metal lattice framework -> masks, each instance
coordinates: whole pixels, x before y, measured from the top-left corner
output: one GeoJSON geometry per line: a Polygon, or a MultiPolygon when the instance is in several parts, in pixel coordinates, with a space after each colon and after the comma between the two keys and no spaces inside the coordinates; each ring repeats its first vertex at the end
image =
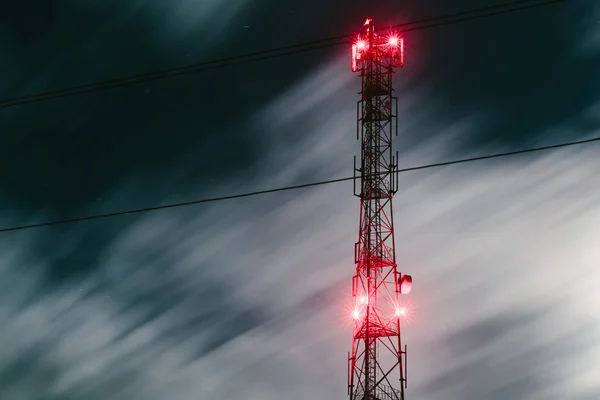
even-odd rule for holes
{"type": "Polygon", "coordinates": [[[360,73],[362,82],[361,99],[357,104],[357,138],[361,143],[361,159],[359,168],[355,167],[355,194],[361,202],[359,237],[355,247],[356,274],[353,278],[352,289],[354,304],[353,316],[354,322],[352,350],[349,354],[349,373],[348,392],[351,400],[404,400],[404,390],[406,386],[406,345],[402,350],[401,333],[401,318],[405,312],[400,303],[400,294],[409,292],[412,281],[411,276],[399,274],[396,262],[392,205],[392,199],[397,190],[397,152],[395,157],[392,150],[392,137],[398,135],[397,98],[393,96],[392,79],[395,67],[403,66],[403,41],[392,33],[382,36],[375,34],[372,18],[365,21],[366,31],[364,36],[359,36],[352,49],[352,71],[360,73]],[[360,187],[357,191],[356,181],[360,179],[360,187]]]}

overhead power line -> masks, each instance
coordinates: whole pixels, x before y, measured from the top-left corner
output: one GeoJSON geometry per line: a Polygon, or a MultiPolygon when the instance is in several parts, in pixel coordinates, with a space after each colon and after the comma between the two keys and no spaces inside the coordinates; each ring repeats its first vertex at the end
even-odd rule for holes
{"type": "MultiPolygon", "coordinates": [[[[215,197],[151,207],[135,209],[103,214],[97,214],[85,217],[82,217],[17,226],[0,229],[0,233],[38,228],[93,220],[163,210],[190,206],[214,202],[234,199],[305,188],[348,181],[355,179],[355,177],[340,178],[297,185],[231,195],[227,196],[215,197]]],[[[468,158],[444,162],[429,164],[401,169],[397,171],[402,173],[471,162],[516,155],[591,143],[596,142],[600,142],[600,137],[527,149],[468,158]]]]}
{"type": "MultiPolygon", "coordinates": [[[[270,59],[347,44],[349,39],[353,38],[355,34],[347,34],[339,36],[332,37],[280,47],[223,58],[206,61],[184,66],[166,69],[109,80],[102,81],[24,96],[7,99],[0,101],[0,108],[7,108],[26,104],[39,102],[135,84],[202,72],[247,63],[270,59]]],[[[462,22],[521,11],[564,2],[567,0],[549,0],[530,4],[534,0],[518,0],[487,7],[477,8],[445,15],[394,25],[388,28],[400,29],[400,33],[404,33],[437,27],[462,22]]]]}

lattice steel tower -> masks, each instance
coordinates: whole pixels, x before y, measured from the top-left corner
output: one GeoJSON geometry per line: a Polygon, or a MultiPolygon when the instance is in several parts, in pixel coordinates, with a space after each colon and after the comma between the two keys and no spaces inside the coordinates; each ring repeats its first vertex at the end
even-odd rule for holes
{"type": "Polygon", "coordinates": [[[402,349],[401,334],[401,319],[407,313],[400,300],[400,295],[409,293],[412,285],[412,277],[399,273],[396,263],[392,211],[392,199],[397,190],[398,179],[397,159],[392,150],[392,137],[398,134],[397,98],[393,96],[392,79],[395,68],[403,65],[403,40],[391,31],[382,36],[375,33],[373,22],[369,17],[364,24],[365,32],[359,35],[352,48],[352,71],[360,73],[362,82],[361,99],[357,104],[357,138],[361,143],[361,160],[359,169],[355,164],[355,194],[361,201],[359,236],[355,248],[356,273],[352,282],[352,292],[354,304],[353,317],[354,321],[352,350],[349,354],[349,374],[348,391],[351,400],[404,400],[404,390],[406,386],[406,346],[402,349]],[[360,185],[358,193],[356,184],[359,179],[360,185]]]}

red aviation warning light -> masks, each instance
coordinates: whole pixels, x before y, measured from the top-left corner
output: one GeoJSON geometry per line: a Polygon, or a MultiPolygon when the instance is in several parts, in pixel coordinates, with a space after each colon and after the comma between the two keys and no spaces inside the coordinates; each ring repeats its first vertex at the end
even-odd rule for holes
{"type": "Polygon", "coordinates": [[[392,33],[386,36],[379,36],[374,31],[372,18],[367,18],[363,25],[367,27],[365,37],[358,36],[355,42],[352,46],[352,71],[356,72],[361,69],[362,61],[367,59],[371,56],[383,59],[387,58],[390,65],[397,67],[402,67],[404,63],[404,48],[403,39],[398,37],[397,33],[392,33]]]}
{"type": "Polygon", "coordinates": [[[407,312],[406,308],[404,307],[399,307],[396,309],[395,316],[398,317],[406,316],[407,312]]]}
{"type": "Polygon", "coordinates": [[[367,48],[367,44],[365,40],[359,38],[356,42],[356,43],[352,45],[352,71],[355,72],[359,69],[358,64],[359,61],[362,60],[363,56],[366,51],[367,48]]]}
{"type": "Polygon", "coordinates": [[[400,294],[409,294],[412,288],[412,276],[406,274],[401,276],[399,280],[400,290],[400,294]]]}

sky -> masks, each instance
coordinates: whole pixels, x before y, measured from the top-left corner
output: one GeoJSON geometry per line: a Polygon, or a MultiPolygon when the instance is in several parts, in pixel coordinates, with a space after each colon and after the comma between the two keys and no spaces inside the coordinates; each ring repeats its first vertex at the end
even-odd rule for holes
{"type": "MultiPolygon", "coordinates": [[[[359,212],[351,181],[157,212],[0,234],[0,398],[16,400],[174,399],[344,399],[351,332],[344,309],[349,297],[359,212]]],[[[550,151],[404,173],[393,204],[399,269],[414,276],[410,319],[402,336],[409,347],[408,399],[600,399],[600,271],[600,160],[598,143],[550,151]]],[[[360,81],[350,70],[349,48],[330,48],[273,60],[0,110],[0,228],[271,188],[350,176],[359,145],[355,137],[355,104],[360,81]]],[[[600,6],[591,0],[571,0],[561,4],[503,16],[407,33],[405,67],[394,77],[399,99],[400,133],[394,145],[400,154],[400,168],[600,136],[600,6]]],[[[371,14],[381,25],[401,23],[496,3],[476,1],[395,1],[347,2],[346,6],[313,1],[181,0],[34,2],[4,5],[0,17],[0,99],[8,98],[352,32],[371,14]]]]}

